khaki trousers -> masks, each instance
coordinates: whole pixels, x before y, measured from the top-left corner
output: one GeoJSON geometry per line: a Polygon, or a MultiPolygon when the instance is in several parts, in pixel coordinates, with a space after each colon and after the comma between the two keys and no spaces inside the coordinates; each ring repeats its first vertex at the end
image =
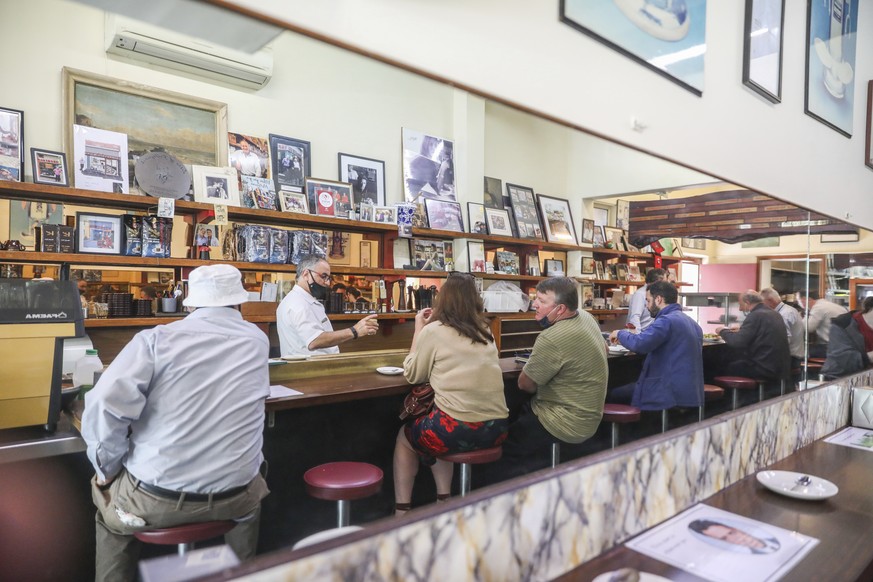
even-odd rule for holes
{"type": "Polygon", "coordinates": [[[137,480],[124,469],[106,490],[100,489],[96,484],[96,476],[91,480],[92,497],[96,507],[96,581],[128,582],[137,579],[137,564],[140,552],[140,542],[132,536],[135,531],[157,529],[192,523],[220,520],[234,520],[238,525],[225,535],[225,541],[242,561],[252,558],[256,552],[259,528],[260,502],[269,492],[265,481],[260,475],[256,476],[244,491],[232,497],[220,500],[191,502],[168,499],[156,496],[137,488],[137,480]],[[133,527],[123,524],[116,512],[116,508],[140,517],[147,523],[142,527],[133,527]]]}

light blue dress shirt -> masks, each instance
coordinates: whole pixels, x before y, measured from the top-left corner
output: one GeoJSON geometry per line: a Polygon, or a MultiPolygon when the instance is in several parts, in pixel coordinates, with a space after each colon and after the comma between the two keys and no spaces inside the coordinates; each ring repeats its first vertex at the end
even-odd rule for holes
{"type": "Polygon", "coordinates": [[[218,492],[248,484],[256,476],[263,458],[262,453],[265,401],[269,394],[268,337],[233,308],[199,308],[182,320],[140,332],[126,345],[85,398],[86,405],[82,420],[82,434],[87,444],[87,454],[100,480],[115,477],[124,465],[131,475],[145,482],[171,490],[198,493],[218,492]]]}

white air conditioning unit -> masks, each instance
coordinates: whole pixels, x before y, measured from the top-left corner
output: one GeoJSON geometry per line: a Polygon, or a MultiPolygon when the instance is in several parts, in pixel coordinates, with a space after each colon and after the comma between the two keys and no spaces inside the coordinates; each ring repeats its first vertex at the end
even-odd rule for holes
{"type": "Polygon", "coordinates": [[[262,50],[252,54],[218,46],[196,38],[172,32],[134,20],[108,14],[106,18],[106,29],[107,53],[125,57],[227,83],[255,89],[260,89],[270,81],[273,69],[273,56],[269,50],[262,50]]]}

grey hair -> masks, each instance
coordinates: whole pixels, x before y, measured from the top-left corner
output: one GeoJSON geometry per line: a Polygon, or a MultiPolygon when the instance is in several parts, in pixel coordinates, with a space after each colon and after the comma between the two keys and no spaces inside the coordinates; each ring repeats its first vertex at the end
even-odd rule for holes
{"type": "Polygon", "coordinates": [[[303,255],[298,262],[296,268],[296,279],[299,280],[303,273],[309,270],[313,270],[319,263],[323,262],[328,263],[325,257],[318,255],[303,255]]]}
{"type": "Polygon", "coordinates": [[[760,294],[763,300],[767,301],[770,300],[774,300],[781,303],[781,295],[774,289],[771,287],[769,288],[765,288],[760,291],[760,294]]]}
{"type": "Polygon", "coordinates": [[[741,294],[739,298],[747,303],[752,304],[758,304],[763,303],[763,299],[761,295],[756,291],[748,291],[741,294]]]}

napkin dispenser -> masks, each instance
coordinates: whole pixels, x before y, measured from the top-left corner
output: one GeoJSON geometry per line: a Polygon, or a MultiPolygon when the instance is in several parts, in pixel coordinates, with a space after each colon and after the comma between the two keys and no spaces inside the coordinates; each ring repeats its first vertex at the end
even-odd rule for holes
{"type": "Polygon", "coordinates": [[[873,388],[869,387],[856,387],[852,389],[852,411],[851,422],[852,426],[862,428],[873,429],[873,388]]]}

